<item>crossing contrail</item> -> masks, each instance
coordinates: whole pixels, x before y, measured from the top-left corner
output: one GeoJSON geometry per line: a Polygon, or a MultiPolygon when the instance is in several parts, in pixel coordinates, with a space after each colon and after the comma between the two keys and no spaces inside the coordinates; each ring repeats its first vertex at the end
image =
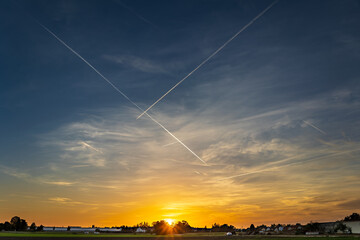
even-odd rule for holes
{"type": "Polygon", "coordinates": [[[325,132],[319,128],[312,124],[304,120],[303,121],[304,123],[310,126],[323,134],[326,135],[326,132],[325,132]]]}
{"type": "MultiPolygon", "coordinates": [[[[78,57],[84,62],[91,68],[102,78],[112,87],[125,98],[132,104],[142,112],[145,111],[141,108],[134,102],[124,93],[118,88],[108,79],[103,75],[93,66],[85,59],[62,40],[49,29],[38,21],[36,20],[37,23],[55,38],[62,44],[78,57]]],[[[203,160],[194,152],[181,141],[166,128],[164,126],[151,116],[149,114],[145,113],[151,120],[157,124],[163,129],[178,142],[190,152],[203,163],[206,165],[208,164],[203,160]]]]}
{"type": "Polygon", "coordinates": [[[219,48],[207,58],[202,62],[194,69],[187,75],[177,83],[162,96],[136,118],[138,119],[154,106],[179,85],[196,71],[200,68],[213,57],[219,52],[234,39],[242,32],[248,28],[251,25],[259,18],[263,15],[279,1],[277,0],[273,2],[259,14],[254,18],[247,24],[242,28],[219,48]]]}

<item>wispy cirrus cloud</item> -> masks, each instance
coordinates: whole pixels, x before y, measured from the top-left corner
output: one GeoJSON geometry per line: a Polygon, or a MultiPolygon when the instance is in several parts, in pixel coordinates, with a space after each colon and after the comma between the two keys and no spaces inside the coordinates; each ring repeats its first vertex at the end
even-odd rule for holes
{"type": "Polygon", "coordinates": [[[61,186],[70,186],[74,184],[73,182],[61,181],[47,181],[49,182],[44,181],[44,183],[49,184],[61,186]]]}
{"type": "Polygon", "coordinates": [[[129,67],[145,73],[168,73],[168,72],[162,65],[151,60],[136,56],[130,55],[103,55],[103,58],[109,61],[115,62],[115,63],[123,65],[125,67],[129,67]]]}
{"type": "MultiPolygon", "coordinates": [[[[241,221],[258,221],[256,216],[263,215],[289,219],[300,209],[304,214],[304,219],[313,220],[308,217],[318,214],[320,221],[323,216],[319,209],[335,216],[343,208],[340,195],[347,196],[353,191],[342,187],[344,182],[351,184],[356,178],[360,145],[357,135],[352,135],[352,141],[348,141],[347,135],[357,128],[356,124],[347,122],[347,118],[340,118],[341,129],[328,128],[329,117],[358,107],[358,101],[347,102],[346,97],[338,93],[335,104],[331,94],[271,106],[265,105],[255,111],[251,108],[233,110],[234,103],[243,101],[244,95],[236,96],[228,87],[219,85],[217,89],[221,94],[227,88],[227,94],[220,101],[211,103],[208,107],[194,111],[187,103],[169,104],[152,113],[156,118],[167,124],[174,133],[192,146],[209,163],[209,167],[202,166],[177,144],[168,145],[173,141],[166,133],[159,131],[157,127],[145,120],[134,121],[137,112],[133,109],[121,108],[95,109],[78,121],[71,122],[41,136],[39,140],[41,147],[54,150],[59,155],[54,155],[50,164],[44,166],[45,172],[38,176],[50,186],[62,187],[71,199],[75,199],[67,189],[75,189],[91,199],[95,194],[99,201],[104,201],[96,211],[104,211],[121,199],[117,206],[131,202],[135,209],[144,204],[154,207],[146,213],[180,216],[191,221],[198,209],[213,215],[213,220],[227,212],[229,220],[241,217],[237,212],[246,213],[248,217],[241,221]],[[310,128],[304,128],[302,119],[310,119],[329,130],[327,135],[321,135],[310,128]],[[334,188],[341,190],[324,205],[309,201],[311,199],[332,194],[334,188]],[[167,204],[183,208],[181,216],[177,211],[161,210],[167,204]],[[164,199],[161,205],[155,205],[158,198],[164,199]],[[139,195],[143,201],[142,205],[138,201],[139,195]]],[[[202,102],[209,98],[208,87],[199,86],[193,89],[202,102]]],[[[79,200],[56,199],[52,194],[52,202],[67,203],[70,207],[72,202],[87,202],[79,200]]],[[[36,173],[16,171],[16,175],[29,180],[36,173]]],[[[273,220],[264,218],[261,223],[273,220]]]]}
{"type": "Polygon", "coordinates": [[[70,201],[71,199],[70,198],[60,197],[52,197],[54,198],[49,198],[50,201],[61,202],[61,203],[70,201]]]}
{"type": "Polygon", "coordinates": [[[27,182],[31,182],[41,184],[55,185],[62,186],[70,186],[76,183],[69,181],[55,180],[54,177],[49,176],[45,175],[41,176],[35,176],[35,175],[28,172],[23,171],[13,167],[3,166],[5,165],[0,165],[0,171],[5,174],[11,176],[21,179],[27,182]]]}
{"type": "Polygon", "coordinates": [[[52,202],[63,205],[74,206],[79,205],[94,206],[98,206],[98,204],[96,203],[84,202],[78,201],[74,201],[73,199],[65,197],[51,197],[47,199],[51,202],[52,202]]]}

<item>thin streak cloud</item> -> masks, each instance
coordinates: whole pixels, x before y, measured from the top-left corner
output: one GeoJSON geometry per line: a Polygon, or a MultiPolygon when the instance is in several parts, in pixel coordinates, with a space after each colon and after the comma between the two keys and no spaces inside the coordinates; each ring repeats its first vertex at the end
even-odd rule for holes
{"type": "Polygon", "coordinates": [[[119,0],[113,0],[113,2],[121,6],[126,9],[140,19],[144,22],[147,23],[152,26],[156,28],[157,28],[159,27],[144,17],[133,9],[128,6],[121,1],[119,0]]]}
{"type": "Polygon", "coordinates": [[[304,123],[309,126],[313,128],[323,134],[326,135],[326,132],[322,130],[314,125],[307,121],[303,120],[304,123]]]}
{"type": "Polygon", "coordinates": [[[263,15],[279,1],[277,0],[273,2],[259,14],[254,18],[247,24],[242,28],[219,48],[207,58],[202,62],[193,70],[187,75],[177,83],[162,96],[157,100],[142,113],[136,118],[138,119],[142,116],[149,110],[166,96],[185,80],[189,77],[206,63],[212,58],[241,33],[254,23],[255,21],[263,15]]]}
{"type": "Polygon", "coordinates": [[[327,154],[319,156],[315,156],[313,157],[311,156],[307,159],[302,161],[290,163],[285,165],[277,166],[271,168],[267,168],[249,172],[244,173],[223,178],[217,180],[220,181],[235,178],[248,175],[253,174],[270,171],[274,171],[279,169],[291,166],[298,165],[309,162],[313,160],[318,160],[335,156],[346,154],[354,152],[360,151],[360,149],[352,149],[350,150],[342,151],[329,154],[327,154]]]}
{"type": "MultiPolygon", "coordinates": [[[[101,77],[111,86],[131,103],[142,112],[143,111],[145,111],[141,108],[134,102],[125,94],[118,88],[108,79],[103,75],[93,66],[79,54],[69,46],[62,40],[50,30],[38,21],[36,22],[62,44],[78,57],[83,61],[91,68],[101,77]]],[[[157,124],[163,129],[183,146],[191,153],[203,163],[207,165],[205,161],[201,158],[187,146],[182,142],[166,128],[151,116],[149,114],[145,113],[151,120],[157,124]]]]}
{"type": "Polygon", "coordinates": [[[84,146],[85,146],[85,147],[100,153],[104,153],[102,151],[98,149],[83,141],[79,143],[84,146]]]}
{"type": "Polygon", "coordinates": [[[164,145],[161,147],[165,147],[173,145],[179,142],[177,142],[176,140],[176,142],[172,142],[164,145]]]}

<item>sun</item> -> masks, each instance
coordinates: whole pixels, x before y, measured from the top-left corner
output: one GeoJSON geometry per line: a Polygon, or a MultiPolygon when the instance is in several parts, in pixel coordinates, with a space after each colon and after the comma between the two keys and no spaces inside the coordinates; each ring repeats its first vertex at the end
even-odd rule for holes
{"type": "Polygon", "coordinates": [[[169,224],[169,225],[173,225],[175,221],[174,219],[165,219],[163,220],[169,224]]]}

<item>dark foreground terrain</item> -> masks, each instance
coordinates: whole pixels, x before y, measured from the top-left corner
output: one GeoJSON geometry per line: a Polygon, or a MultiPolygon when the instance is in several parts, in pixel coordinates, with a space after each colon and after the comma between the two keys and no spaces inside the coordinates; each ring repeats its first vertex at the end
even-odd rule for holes
{"type": "Polygon", "coordinates": [[[111,240],[124,240],[128,239],[133,240],[294,240],[330,240],[360,240],[360,236],[352,235],[354,236],[247,236],[249,235],[241,236],[242,235],[234,236],[216,236],[212,235],[192,236],[181,235],[171,236],[153,236],[155,235],[140,236],[132,235],[134,236],[124,235],[120,235],[116,236],[103,234],[104,235],[77,235],[71,236],[62,234],[54,235],[43,234],[43,235],[16,234],[8,235],[0,233],[0,240],[61,240],[59,239],[78,240],[100,239],[111,240]]]}

